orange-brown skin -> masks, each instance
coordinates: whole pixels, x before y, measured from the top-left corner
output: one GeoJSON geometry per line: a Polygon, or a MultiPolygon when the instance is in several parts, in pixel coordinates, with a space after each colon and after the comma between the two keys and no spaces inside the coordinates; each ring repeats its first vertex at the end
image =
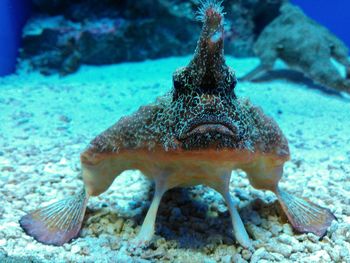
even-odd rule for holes
{"type": "MultiPolygon", "coordinates": [[[[279,166],[289,159],[289,153],[286,140],[274,122],[268,118],[258,109],[251,106],[248,102],[244,101],[241,111],[244,118],[249,118],[250,112],[252,128],[257,130],[254,138],[254,143],[245,144],[233,136],[229,137],[219,136],[226,140],[224,142],[213,140],[209,142],[204,141],[203,150],[195,143],[191,144],[191,138],[184,140],[186,144],[176,137],[168,138],[171,133],[167,132],[161,135],[149,134],[142,124],[155,117],[149,114],[153,111],[146,107],[143,107],[133,115],[123,119],[92,141],[91,145],[81,156],[83,176],[89,195],[98,195],[107,189],[117,175],[126,170],[133,169],[139,169],[148,177],[153,178],[158,175],[160,170],[172,171],[180,176],[178,185],[186,185],[201,184],[200,178],[206,174],[202,171],[211,171],[208,176],[215,181],[216,170],[220,167],[230,170],[241,168],[247,171],[258,162],[264,162],[270,166],[279,166]],[[198,173],[196,184],[181,182],[186,179],[192,181],[188,173],[198,173]],[[237,147],[222,147],[226,143],[231,143],[236,140],[237,147]],[[167,142],[171,141],[173,148],[166,147],[161,141],[167,142]],[[261,139],[267,138],[269,145],[261,139]],[[190,145],[195,145],[195,149],[189,149],[190,145]],[[246,107],[251,107],[249,112],[246,107]],[[101,152],[101,147],[106,147],[101,152]],[[138,130],[133,130],[134,126],[138,130]],[[264,131],[259,133],[259,129],[264,131]]],[[[201,139],[212,132],[216,133],[222,128],[226,133],[226,128],[216,127],[206,132],[207,125],[203,125],[197,128],[199,134],[192,133],[192,137],[201,139]]],[[[164,127],[157,130],[169,131],[171,127],[164,127]]]]}
{"type": "MultiPolygon", "coordinates": [[[[87,151],[81,155],[84,179],[89,195],[96,196],[105,191],[113,181],[115,177],[125,170],[134,169],[138,169],[152,180],[159,176],[159,171],[166,171],[171,174],[170,179],[171,188],[177,186],[191,186],[201,184],[210,185],[220,178],[224,171],[238,169],[242,169],[247,171],[256,170],[258,166],[262,163],[269,167],[280,167],[288,159],[288,155],[284,157],[285,159],[274,156],[248,152],[249,151],[222,150],[219,152],[215,150],[197,151],[186,151],[180,150],[176,152],[164,152],[160,150],[152,152],[145,150],[139,150],[135,151],[128,151],[117,155],[104,153],[98,154],[87,151]]],[[[266,184],[267,178],[262,178],[266,184]]]]}

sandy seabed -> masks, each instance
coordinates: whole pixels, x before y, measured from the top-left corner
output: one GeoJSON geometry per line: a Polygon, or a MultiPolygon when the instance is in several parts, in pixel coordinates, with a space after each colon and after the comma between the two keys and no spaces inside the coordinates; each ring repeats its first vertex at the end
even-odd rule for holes
{"type": "MultiPolygon", "coordinates": [[[[138,232],[153,193],[153,186],[137,171],[127,171],[117,178],[111,188],[100,196],[90,199],[87,213],[81,236],[72,242],[61,247],[47,246],[37,242],[23,232],[17,221],[27,212],[76,192],[82,185],[79,162],[79,154],[95,136],[113,124],[123,115],[132,113],[141,105],[152,102],[171,88],[171,74],[176,68],[187,64],[191,57],[181,57],[100,67],[84,67],[76,74],[63,78],[57,76],[45,77],[37,73],[27,73],[24,69],[15,75],[0,79],[0,262],[226,262],[350,262],[350,99],[339,94],[325,91],[298,78],[274,78],[270,75],[262,81],[255,83],[239,83],[235,91],[239,97],[247,97],[277,121],[290,143],[292,158],[286,165],[281,186],[296,195],[305,197],[320,205],[330,208],[338,218],[321,241],[313,234],[295,234],[281,212],[275,197],[272,193],[252,189],[243,172],[233,172],[230,188],[239,204],[240,213],[254,244],[253,251],[244,249],[235,243],[228,211],[220,195],[203,185],[188,189],[173,189],[164,196],[158,213],[155,240],[148,249],[129,250],[129,243],[138,232]]],[[[228,57],[227,61],[240,77],[259,62],[255,59],[235,59],[228,57]]]]}

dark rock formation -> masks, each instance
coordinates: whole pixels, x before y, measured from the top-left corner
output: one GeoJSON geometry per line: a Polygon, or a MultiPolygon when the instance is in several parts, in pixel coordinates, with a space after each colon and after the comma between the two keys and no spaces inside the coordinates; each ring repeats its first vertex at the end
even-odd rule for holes
{"type": "MultiPolygon", "coordinates": [[[[127,0],[123,1],[103,0],[33,0],[35,12],[25,29],[23,35],[23,48],[21,54],[21,59],[29,61],[33,68],[38,69],[45,74],[50,74],[58,71],[62,74],[68,74],[78,69],[81,64],[101,65],[127,61],[135,61],[170,56],[190,54],[194,50],[196,43],[196,38],[200,30],[200,24],[193,23],[199,0],[153,0],[141,1],[127,0]]],[[[224,4],[226,13],[226,53],[237,56],[248,56],[253,54],[252,48],[256,38],[268,23],[277,16],[282,0],[271,1],[267,0],[248,0],[244,1],[232,0],[226,0],[224,4]]]]}

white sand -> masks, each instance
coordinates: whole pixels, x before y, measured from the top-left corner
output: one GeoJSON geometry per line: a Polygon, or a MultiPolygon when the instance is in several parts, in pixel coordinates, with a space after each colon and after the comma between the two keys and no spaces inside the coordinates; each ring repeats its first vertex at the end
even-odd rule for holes
{"type": "MultiPolygon", "coordinates": [[[[297,195],[305,197],[332,210],[338,219],[322,242],[313,234],[303,235],[294,234],[289,225],[279,213],[279,208],[272,193],[259,191],[250,187],[243,173],[233,173],[231,192],[240,200],[241,215],[254,242],[255,251],[244,250],[233,241],[227,210],[220,196],[212,190],[205,187],[171,191],[163,200],[157,219],[157,235],[155,243],[146,250],[128,251],[128,243],[139,229],[152,193],[152,186],[138,172],[130,171],[117,178],[111,189],[99,197],[89,200],[90,210],[80,238],[62,247],[45,246],[25,235],[18,224],[19,218],[32,209],[75,192],[82,184],[79,174],[79,154],[92,138],[114,123],[123,115],[131,113],[143,104],[150,102],[171,88],[171,73],[178,67],[187,64],[189,57],[185,57],[101,67],[84,67],[76,74],[63,78],[57,76],[45,77],[38,74],[24,72],[0,80],[0,261],[12,258],[13,262],[95,262],[145,262],[152,261],[199,262],[269,262],[273,261],[294,262],[350,262],[350,99],[313,89],[304,84],[281,80],[258,83],[239,83],[235,91],[239,97],[247,97],[277,121],[289,140],[292,158],[286,165],[282,186],[297,195]]],[[[258,63],[256,59],[227,59],[240,77],[258,63]]]]}

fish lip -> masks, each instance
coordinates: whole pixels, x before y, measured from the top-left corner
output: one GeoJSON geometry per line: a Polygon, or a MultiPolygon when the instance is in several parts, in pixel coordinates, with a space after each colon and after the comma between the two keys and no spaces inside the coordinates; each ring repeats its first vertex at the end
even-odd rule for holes
{"type": "Polygon", "coordinates": [[[196,118],[190,121],[183,129],[181,133],[178,137],[179,140],[183,140],[186,139],[197,132],[201,133],[198,129],[204,129],[203,134],[204,133],[206,129],[208,131],[213,130],[217,130],[218,132],[219,133],[227,135],[234,136],[237,132],[237,128],[234,124],[233,126],[232,121],[231,121],[225,118],[219,118],[215,116],[210,116],[212,117],[200,118],[196,118]]]}

